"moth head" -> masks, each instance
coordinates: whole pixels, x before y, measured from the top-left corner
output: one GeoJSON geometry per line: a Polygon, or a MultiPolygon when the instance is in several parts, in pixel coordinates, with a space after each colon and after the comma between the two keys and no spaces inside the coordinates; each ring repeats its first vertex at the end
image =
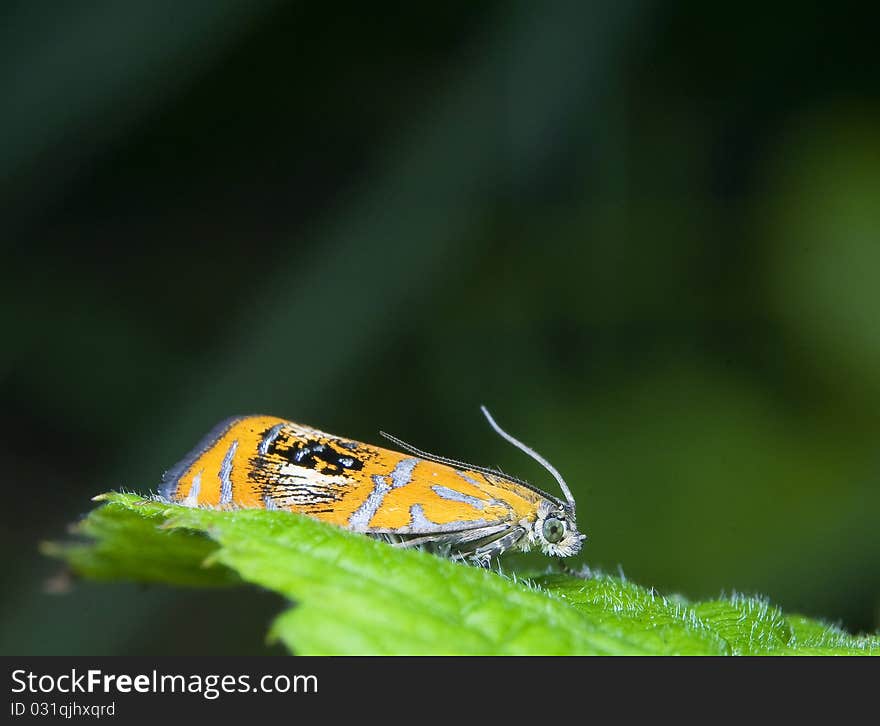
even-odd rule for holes
{"type": "Polygon", "coordinates": [[[565,497],[565,502],[554,498],[541,500],[535,520],[530,523],[525,519],[521,523],[528,533],[527,547],[538,545],[544,554],[553,556],[566,557],[577,554],[581,548],[586,536],[578,532],[575,517],[575,502],[571,491],[561,475],[544,457],[502,429],[495,421],[485,406],[481,406],[481,410],[493,429],[503,438],[537,461],[552,474],[560,486],[565,497]]]}
{"type": "Polygon", "coordinates": [[[531,524],[531,528],[529,532],[529,542],[534,546],[538,546],[544,554],[552,556],[565,557],[573,556],[579,552],[586,537],[578,531],[574,516],[574,512],[567,507],[558,505],[545,500],[540,503],[535,520],[531,524]]]}

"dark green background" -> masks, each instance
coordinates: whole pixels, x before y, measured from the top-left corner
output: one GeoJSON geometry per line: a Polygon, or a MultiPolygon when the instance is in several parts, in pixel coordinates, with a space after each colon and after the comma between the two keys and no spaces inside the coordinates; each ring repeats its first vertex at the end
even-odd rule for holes
{"type": "Polygon", "coordinates": [[[573,487],[588,542],[579,560],[669,592],[695,597],[761,592],[785,607],[866,631],[880,625],[880,59],[875,49],[879,15],[856,3],[740,3],[725,9],[694,2],[525,2],[333,5],[313,2],[106,1],[77,4],[6,3],[0,11],[0,282],[0,470],[4,487],[0,619],[0,650],[13,653],[257,652],[277,601],[268,593],[190,591],[81,583],[69,595],[46,595],[43,584],[58,568],[36,550],[91,507],[90,496],[113,488],[149,493],[169,467],[219,419],[237,413],[270,413],[377,444],[380,427],[430,451],[505,469],[552,489],[550,476],[491,433],[477,410],[485,402],[502,424],[552,460],[573,487]]]}

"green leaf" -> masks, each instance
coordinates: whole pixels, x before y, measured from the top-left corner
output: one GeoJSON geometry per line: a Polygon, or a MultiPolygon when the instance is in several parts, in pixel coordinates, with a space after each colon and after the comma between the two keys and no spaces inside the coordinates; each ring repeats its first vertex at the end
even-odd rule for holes
{"type": "Polygon", "coordinates": [[[269,637],[282,641],[290,651],[303,654],[810,654],[880,653],[880,637],[854,636],[802,616],[786,616],[762,599],[739,596],[694,604],[680,597],[664,597],[620,578],[595,573],[587,578],[549,573],[526,578],[465,565],[418,551],[405,550],[288,512],[249,510],[229,512],[188,508],[115,492],[98,498],[105,502],[74,528],[87,541],[44,545],[45,554],[63,559],[81,576],[101,580],[121,579],[189,586],[230,586],[248,583],[275,591],[293,602],[273,623],[269,637]]]}

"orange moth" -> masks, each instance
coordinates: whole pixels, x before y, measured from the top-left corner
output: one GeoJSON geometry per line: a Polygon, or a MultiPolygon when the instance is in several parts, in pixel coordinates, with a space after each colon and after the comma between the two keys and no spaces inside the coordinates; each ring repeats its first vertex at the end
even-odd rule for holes
{"type": "Polygon", "coordinates": [[[299,423],[264,415],[229,417],[211,430],[191,453],[165,474],[159,492],[161,498],[184,506],[226,509],[257,508],[295,512],[404,547],[419,546],[443,554],[484,564],[507,551],[538,549],[550,556],[567,557],[578,553],[586,536],[577,530],[574,498],[560,474],[544,458],[500,428],[485,407],[480,408],[492,427],[501,436],[540,462],[554,477],[563,491],[564,501],[528,483],[490,468],[471,465],[421,451],[390,435],[382,434],[406,453],[343,438],[299,423]]]}

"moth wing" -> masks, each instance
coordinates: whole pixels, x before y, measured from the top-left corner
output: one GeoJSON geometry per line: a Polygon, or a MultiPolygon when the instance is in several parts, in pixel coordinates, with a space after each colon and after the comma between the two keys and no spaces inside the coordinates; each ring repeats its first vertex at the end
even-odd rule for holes
{"type": "Polygon", "coordinates": [[[160,492],[165,497],[190,506],[262,508],[299,512],[362,533],[433,536],[459,532],[472,532],[468,539],[505,529],[521,519],[532,506],[518,495],[518,489],[501,486],[493,477],[336,436],[301,424],[266,416],[244,416],[220,423],[181,463],[170,471],[160,492]]]}

